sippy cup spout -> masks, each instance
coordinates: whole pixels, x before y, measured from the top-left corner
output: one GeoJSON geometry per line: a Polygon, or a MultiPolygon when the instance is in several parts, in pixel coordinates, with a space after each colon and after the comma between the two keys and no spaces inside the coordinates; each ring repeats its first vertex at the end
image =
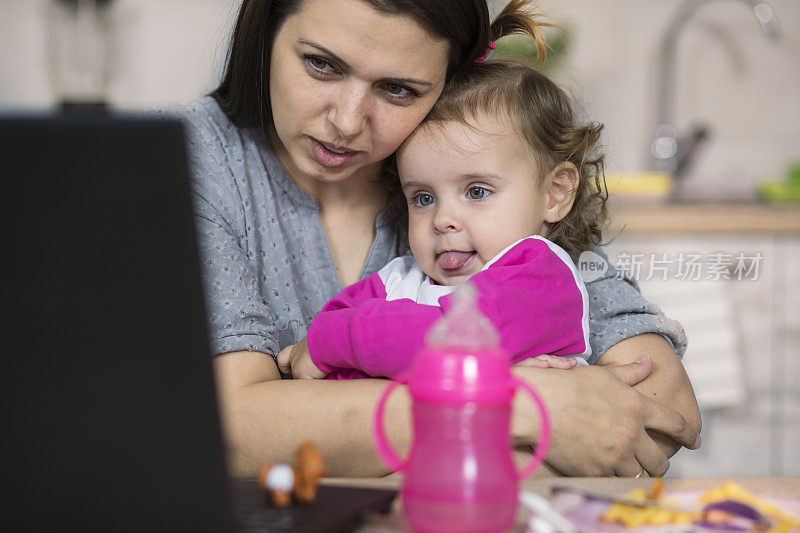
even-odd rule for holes
{"type": "Polygon", "coordinates": [[[426,345],[431,348],[457,348],[474,351],[490,351],[496,349],[499,343],[499,335],[492,323],[479,309],[477,300],[478,296],[477,291],[471,283],[467,282],[457,288],[452,297],[452,306],[436,324],[430,330],[426,339],[426,345]]]}

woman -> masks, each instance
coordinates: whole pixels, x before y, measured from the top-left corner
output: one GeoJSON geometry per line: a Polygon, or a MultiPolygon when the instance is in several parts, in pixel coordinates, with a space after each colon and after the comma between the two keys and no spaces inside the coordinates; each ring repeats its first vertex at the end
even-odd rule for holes
{"type": "MultiPolygon", "coordinates": [[[[366,379],[346,382],[282,380],[274,359],[282,347],[302,341],[314,314],[341,288],[375,271],[404,250],[397,213],[390,205],[383,164],[430,110],[448,80],[483,54],[492,36],[485,0],[245,0],[239,13],[224,81],[213,94],[183,111],[190,137],[190,157],[194,172],[195,211],[209,308],[210,336],[232,473],[252,476],[264,461],[289,462],[296,445],[309,437],[320,447],[332,475],[367,476],[387,473],[372,447],[370,414],[387,381],[366,379]]],[[[681,446],[698,446],[699,416],[690,384],[668,339],[678,346],[684,343],[681,328],[664,317],[611,269],[606,278],[590,283],[592,342],[598,366],[566,371],[518,367],[515,373],[535,386],[548,402],[554,430],[549,466],[567,475],[660,475],[669,467],[667,458],[681,446]]],[[[391,399],[385,415],[391,438],[401,449],[409,444],[408,398],[403,392],[391,399]]],[[[515,444],[523,448],[535,444],[538,429],[532,407],[519,400],[512,429],[515,444]]],[[[514,0],[514,10],[527,2],[514,0]]]]}

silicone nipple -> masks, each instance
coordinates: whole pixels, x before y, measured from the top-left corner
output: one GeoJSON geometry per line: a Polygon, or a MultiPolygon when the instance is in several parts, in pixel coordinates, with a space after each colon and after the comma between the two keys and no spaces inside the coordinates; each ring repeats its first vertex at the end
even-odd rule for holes
{"type": "Polygon", "coordinates": [[[466,282],[455,290],[452,296],[452,306],[444,316],[432,327],[427,336],[426,340],[428,347],[451,348],[460,348],[470,350],[487,350],[497,348],[499,341],[499,335],[490,320],[482,314],[477,305],[477,291],[471,283],[466,282]]]}

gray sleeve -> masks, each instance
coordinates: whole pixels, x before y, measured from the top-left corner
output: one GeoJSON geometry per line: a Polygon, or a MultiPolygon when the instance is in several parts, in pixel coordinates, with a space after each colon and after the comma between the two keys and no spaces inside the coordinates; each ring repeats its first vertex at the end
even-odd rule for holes
{"type": "Polygon", "coordinates": [[[244,350],[276,355],[279,350],[277,331],[273,315],[259,293],[255,267],[243,247],[245,232],[244,216],[235,181],[228,159],[228,152],[218,125],[198,106],[193,109],[172,111],[185,121],[189,165],[192,175],[192,193],[201,272],[204,285],[210,348],[213,354],[244,350]]]}
{"type": "Polygon", "coordinates": [[[606,262],[608,268],[602,276],[586,283],[587,292],[589,297],[589,319],[592,354],[588,362],[593,365],[610,347],[623,340],[644,333],[659,333],[672,345],[679,357],[683,357],[687,344],[687,338],[680,323],[667,317],[656,305],[647,301],[641,294],[635,280],[629,279],[619,276],[617,271],[600,249],[595,248],[591,251],[602,257],[606,262]]]}

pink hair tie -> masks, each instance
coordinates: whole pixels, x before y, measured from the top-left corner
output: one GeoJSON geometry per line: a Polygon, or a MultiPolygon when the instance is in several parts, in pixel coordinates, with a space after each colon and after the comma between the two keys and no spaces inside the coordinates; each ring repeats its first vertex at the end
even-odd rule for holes
{"type": "Polygon", "coordinates": [[[490,41],[489,46],[485,51],[484,54],[475,60],[476,63],[483,63],[486,59],[487,55],[491,52],[489,51],[496,49],[496,45],[494,41],[490,41]]]}

